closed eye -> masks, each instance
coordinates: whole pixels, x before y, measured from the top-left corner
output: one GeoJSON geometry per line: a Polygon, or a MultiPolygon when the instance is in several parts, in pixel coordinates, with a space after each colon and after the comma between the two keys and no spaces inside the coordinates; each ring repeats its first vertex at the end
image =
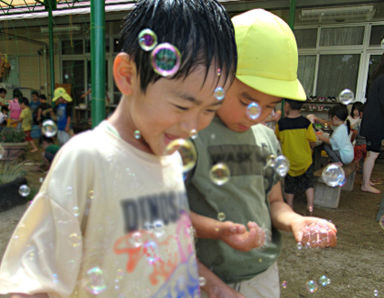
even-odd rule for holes
{"type": "Polygon", "coordinates": [[[189,108],[177,105],[174,105],[176,108],[180,110],[185,111],[189,110],[189,108]]]}

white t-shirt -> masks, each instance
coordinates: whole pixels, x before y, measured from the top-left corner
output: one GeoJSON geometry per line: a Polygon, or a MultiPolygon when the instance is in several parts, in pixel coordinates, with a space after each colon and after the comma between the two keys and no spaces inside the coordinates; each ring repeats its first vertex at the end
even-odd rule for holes
{"type": "Polygon", "coordinates": [[[138,150],[118,137],[106,120],[95,129],[72,138],[57,154],[49,172],[39,192],[19,223],[6,250],[0,269],[0,294],[15,292],[28,294],[47,293],[51,297],[126,297],[199,297],[199,285],[194,246],[179,155],[159,157],[138,150]]]}

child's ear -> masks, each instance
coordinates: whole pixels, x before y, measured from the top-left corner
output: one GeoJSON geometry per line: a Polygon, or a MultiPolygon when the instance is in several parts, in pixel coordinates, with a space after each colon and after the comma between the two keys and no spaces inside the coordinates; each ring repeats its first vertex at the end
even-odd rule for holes
{"type": "Polygon", "coordinates": [[[113,70],[114,79],[116,84],[119,89],[124,95],[128,95],[132,94],[133,89],[134,85],[133,83],[136,79],[136,66],[134,62],[127,53],[119,53],[116,57],[114,61],[113,70]]]}

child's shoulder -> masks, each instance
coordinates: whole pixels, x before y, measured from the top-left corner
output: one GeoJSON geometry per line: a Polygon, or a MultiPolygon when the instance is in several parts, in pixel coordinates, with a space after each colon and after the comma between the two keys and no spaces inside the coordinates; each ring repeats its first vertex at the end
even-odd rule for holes
{"type": "Polygon", "coordinates": [[[301,115],[300,116],[293,118],[285,117],[280,119],[278,123],[279,127],[279,130],[290,129],[306,128],[312,123],[308,119],[301,115]]]}

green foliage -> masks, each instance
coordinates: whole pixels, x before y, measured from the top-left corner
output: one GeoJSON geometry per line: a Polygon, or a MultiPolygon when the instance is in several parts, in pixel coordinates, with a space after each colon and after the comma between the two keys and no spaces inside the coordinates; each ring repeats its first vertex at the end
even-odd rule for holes
{"type": "Polygon", "coordinates": [[[0,161],[0,184],[3,184],[11,182],[16,179],[22,177],[24,177],[26,173],[24,168],[24,164],[19,162],[9,161],[0,161]]]}
{"type": "Polygon", "coordinates": [[[23,130],[17,128],[9,127],[4,127],[0,132],[0,142],[3,143],[18,143],[25,142],[25,134],[23,130]]]}

